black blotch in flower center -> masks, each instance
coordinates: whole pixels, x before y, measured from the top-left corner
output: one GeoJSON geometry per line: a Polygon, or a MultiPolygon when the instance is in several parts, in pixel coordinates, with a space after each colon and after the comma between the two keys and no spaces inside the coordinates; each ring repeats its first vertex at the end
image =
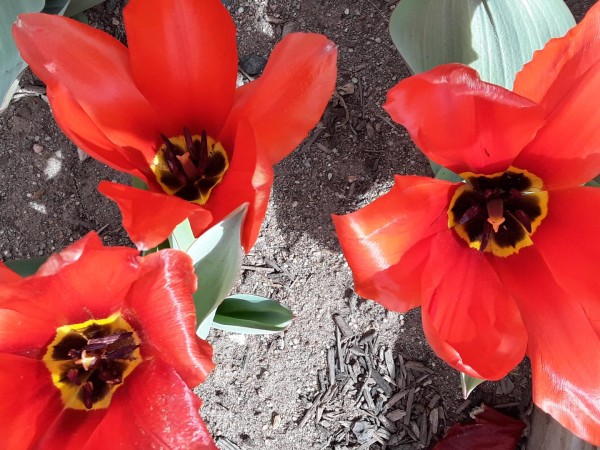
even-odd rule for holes
{"type": "Polygon", "coordinates": [[[449,226],[454,227],[458,235],[468,242],[470,246],[481,251],[488,251],[499,256],[507,256],[532,243],[530,237],[547,213],[547,192],[541,191],[541,180],[530,173],[512,168],[503,173],[488,176],[465,174],[468,184],[458,189],[451,203],[449,211],[449,226]]]}

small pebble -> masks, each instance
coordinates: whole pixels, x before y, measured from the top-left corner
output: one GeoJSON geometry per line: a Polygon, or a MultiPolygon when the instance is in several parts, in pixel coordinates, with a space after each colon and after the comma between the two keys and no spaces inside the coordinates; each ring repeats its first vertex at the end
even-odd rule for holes
{"type": "Polygon", "coordinates": [[[44,148],[42,145],[38,144],[34,144],[33,147],[33,151],[37,154],[41,154],[43,152],[44,148]]]}

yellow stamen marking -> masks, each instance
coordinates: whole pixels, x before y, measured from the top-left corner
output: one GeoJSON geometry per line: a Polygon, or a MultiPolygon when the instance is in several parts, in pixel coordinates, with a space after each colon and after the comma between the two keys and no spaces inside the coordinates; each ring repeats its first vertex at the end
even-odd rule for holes
{"type": "Polygon", "coordinates": [[[69,409],[84,410],[104,409],[108,407],[115,392],[132,372],[143,360],[139,349],[140,339],[130,325],[120,314],[116,313],[105,319],[94,319],[81,323],[65,325],[57,328],[55,338],[49,345],[42,359],[50,373],[53,383],[60,392],[64,407],[69,409]],[[133,333],[116,344],[109,344],[100,350],[95,351],[81,350],[94,339],[128,332],[133,333]],[[86,407],[84,391],[90,384],[95,387],[93,403],[86,407]],[[132,346],[132,351],[124,351],[122,355],[111,357],[110,351],[117,351],[124,346],[132,346]],[[79,358],[71,356],[72,351],[81,353],[79,358]]]}
{"type": "Polygon", "coordinates": [[[521,248],[530,246],[534,243],[531,237],[548,213],[548,193],[544,188],[542,180],[528,171],[510,166],[506,171],[487,175],[476,174],[468,172],[460,174],[467,182],[458,187],[451,200],[448,210],[448,227],[453,229],[459,237],[475,250],[491,253],[496,256],[505,257],[519,252],[521,248]]]}
{"type": "MultiPolygon", "coordinates": [[[[168,139],[172,145],[169,149],[165,143],[159,148],[150,166],[164,192],[204,206],[209,199],[212,191],[222,180],[229,167],[229,160],[223,145],[210,136],[206,136],[206,148],[202,150],[205,154],[200,156],[199,161],[194,162],[192,156],[189,151],[185,136],[177,136],[168,139]],[[169,153],[177,153],[171,156],[176,158],[179,164],[177,169],[173,170],[169,163],[169,153]]],[[[199,146],[202,141],[202,136],[195,135],[190,137],[194,145],[199,146]]]]}

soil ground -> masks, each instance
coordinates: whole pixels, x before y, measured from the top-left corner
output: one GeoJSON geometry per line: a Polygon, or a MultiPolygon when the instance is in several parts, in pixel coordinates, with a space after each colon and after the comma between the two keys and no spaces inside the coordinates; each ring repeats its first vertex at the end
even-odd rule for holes
{"type": "MultiPolygon", "coordinates": [[[[276,42],[287,32],[302,31],[325,33],[339,48],[339,74],[336,92],[318,129],[291,155],[278,165],[269,210],[256,246],[246,258],[236,291],[270,297],[288,306],[298,316],[287,332],[268,336],[244,336],[213,331],[209,338],[214,347],[217,369],[197,391],[205,403],[201,412],[222,449],[271,449],[292,450],[362,448],[416,449],[430,447],[453,421],[466,419],[471,409],[483,401],[513,415],[527,418],[530,401],[530,375],[526,361],[500,383],[485,383],[476,389],[468,403],[461,397],[459,375],[434,355],[423,336],[418,309],[405,314],[389,312],[375,303],[358,298],[352,289],[352,278],[335,237],[330,214],[352,212],[390,189],[394,174],[431,175],[428,163],[411,142],[404,128],[391,122],[382,107],[387,90],[408,73],[389,37],[387,25],[395,0],[224,0],[238,27],[239,57],[244,82],[258,73],[276,42]],[[370,364],[393,381],[378,385],[362,373],[349,383],[349,369],[340,362],[332,369],[327,357],[339,358],[339,351],[360,371],[370,364]],[[390,427],[380,417],[396,410],[390,427]],[[335,315],[347,325],[339,329],[337,347],[335,315]],[[392,396],[402,408],[385,406],[392,396]]],[[[58,129],[44,100],[36,94],[14,102],[0,118],[0,258],[7,260],[50,255],[92,230],[98,230],[107,245],[129,245],[117,208],[95,190],[100,179],[128,182],[126,177],[89,158],[85,159],[58,129]]],[[[110,0],[87,13],[91,23],[123,40],[122,1],[110,0]]],[[[593,1],[567,1],[579,21],[593,1]]],[[[44,87],[31,74],[25,74],[21,86],[44,87]]]]}

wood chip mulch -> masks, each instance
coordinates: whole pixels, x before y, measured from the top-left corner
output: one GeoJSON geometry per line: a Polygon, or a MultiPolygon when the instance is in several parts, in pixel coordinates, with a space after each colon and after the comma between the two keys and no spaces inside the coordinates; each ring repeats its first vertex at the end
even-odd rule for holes
{"type": "Polygon", "coordinates": [[[432,370],[417,361],[407,361],[399,354],[394,357],[390,347],[377,344],[377,334],[374,329],[359,334],[351,328],[340,315],[334,315],[336,343],[327,349],[327,368],[318,372],[320,389],[309,405],[298,426],[303,427],[312,421],[318,426],[326,428],[331,436],[330,442],[321,449],[340,450],[412,450],[428,448],[434,437],[439,437],[444,428],[447,416],[440,394],[433,388],[431,378],[432,370]]]}

